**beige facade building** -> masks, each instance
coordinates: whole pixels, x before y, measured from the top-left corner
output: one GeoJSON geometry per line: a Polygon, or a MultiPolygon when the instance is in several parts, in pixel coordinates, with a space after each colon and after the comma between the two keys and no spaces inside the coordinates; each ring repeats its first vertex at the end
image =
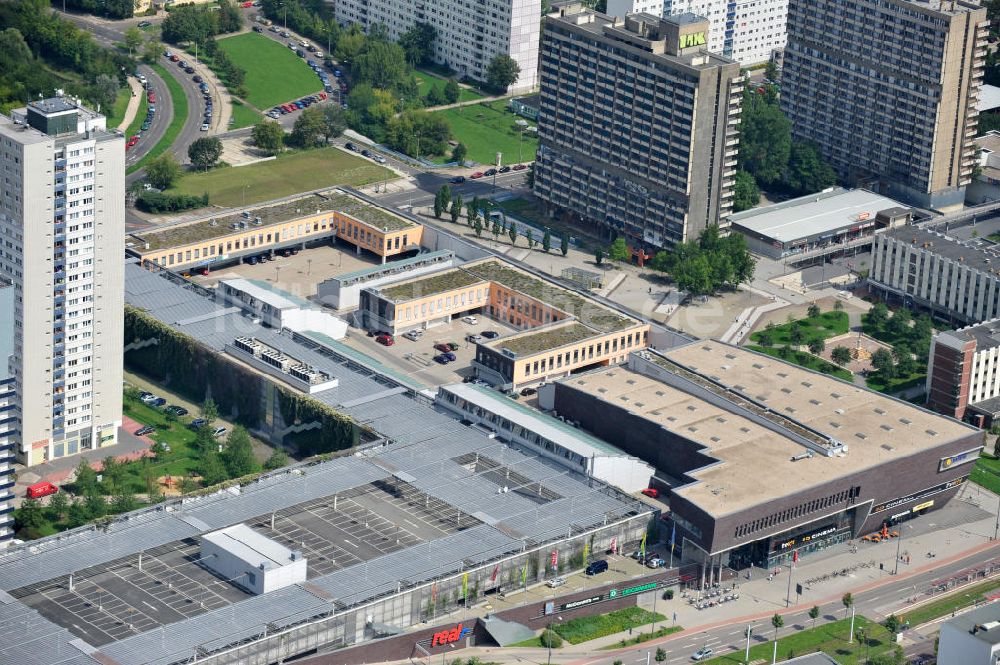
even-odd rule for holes
{"type": "Polygon", "coordinates": [[[814,142],[841,177],[852,183],[860,183],[912,205],[945,209],[961,206],[976,163],[977,104],[985,63],[988,26],[985,7],[960,0],[793,0],[789,3],[787,37],[782,78],[781,105],[791,120],[796,138],[814,142]]]}
{"type": "Polygon", "coordinates": [[[0,188],[0,234],[5,248],[0,257],[0,275],[14,286],[14,349],[10,364],[19,429],[15,437],[17,461],[29,465],[117,443],[117,431],[122,422],[123,286],[125,152],[122,137],[106,131],[105,117],[83,107],[71,99],[61,97],[36,101],[6,117],[0,115],[0,165],[5,180],[0,188]]]}
{"type": "Polygon", "coordinates": [[[674,245],[692,238],[711,223],[725,226],[732,204],[743,84],[738,63],[706,49],[709,20],[688,13],[664,18],[640,13],[619,20],[567,2],[545,21],[540,72],[541,98],[538,126],[540,145],[535,165],[534,193],[544,201],[549,212],[595,227],[610,237],[624,234],[633,250],[674,245]]]}

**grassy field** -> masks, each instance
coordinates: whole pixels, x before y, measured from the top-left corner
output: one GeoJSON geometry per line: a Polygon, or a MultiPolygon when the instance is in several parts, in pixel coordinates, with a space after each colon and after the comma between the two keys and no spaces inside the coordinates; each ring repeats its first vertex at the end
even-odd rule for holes
{"type": "Polygon", "coordinates": [[[846,381],[853,381],[853,376],[851,372],[810,353],[803,351],[793,351],[787,358],[782,355],[783,347],[774,347],[768,348],[756,345],[749,345],[745,348],[788,361],[803,367],[831,375],[846,381]]]}
{"type": "Polygon", "coordinates": [[[1000,580],[994,579],[960,590],[959,592],[947,595],[927,604],[902,614],[901,618],[909,622],[910,626],[917,626],[927,622],[947,615],[978,602],[985,600],[987,594],[991,595],[1000,588],[1000,580]]]}
{"type": "MultiPolygon", "coordinates": [[[[141,159],[127,169],[128,175],[144,167],[149,161],[158,156],[170,148],[176,140],[186,120],[188,113],[187,99],[181,86],[172,73],[158,63],[150,66],[163,78],[170,93],[172,104],[173,116],[169,125],[161,138],[153,148],[141,159]]],[[[146,114],[146,108],[144,100],[136,119],[140,125],[146,114]]]]}
{"type": "Polygon", "coordinates": [[[127,109],[128,103],[131,98],[131,88],[127,85],[118,91],[115,102],[107,117],[107,124],[108,128],[115,128],[124,118],[125,113],[127,109]]]}
{"type": "Polygon", "coordinates": [[[247,102],[262,111],[279,104],[319,91],[323,86],[313,71],[289,49],[280,43],[254,33],[247,33],[219,40],[217,45],[238,65],[246,70],[245,85],[248,91],[247,102]]]}
{"type": "Polygon", "coordinates": [[[200,195],[207,191],[213,205],[225,207],[241,206],[243,202],[243,187],[247,186],[245,200],[247,204],[288,196],[300,192],[338,185],[358,186],[386,178],[395,179],[394,173],[371,162],[334,148],[318,149],[284,154],[274,160],[237,168],[221,168],[203,173],[188,173],[171,189],[169,193],[200,195]]]}
{"type": "MultiPolygon", "coordinates": [[[[423,71],[415,70],[414,75],[418,83],[418,90],[421,97],[426,96],[431,86],[438,86],[442,91],[447,80],[437,76],[423,71]]],[[[460,89],[459,102],[471,101],[483,98],[484,95],[470,88],[460,85],[460,89]]]]}
{"type": "Polygon", "coordinates": [[[230,124],[229,129],[237,129],[254,125],[260,121],[262,116],[255,110],[239,102],[239,100],[233,99],[232,108],[232,118],[234,122],[230,124]]]}
{"type": "Polygon", "coordinates": [[[970,475],[970,479],[977,484],[997,494],[1000,494],[1000,460],[984,454],[978,460],[970,475]]]}
{"type": "Polygon", "coordinates": [[[502,152],[502,163],[506,165],[534,161],[538,143],[535,134],[524,132],[521,141],[519,160],[518,137],[515,122],[519,117],[506,110],[506,102],[502,100],[434,112],[442,115],[449,121],[455,140],[465,144],[468,149],[468,159],[487,165],[495,165],[497,151],[502,152]]]}
{"type": "Polygon", "coordinates": [[[631,607],[605,614],[579,618],[552,625],[552,629],[565,640],[572,644],[577,644],[608,635],[620,632],[657,621],[665,621],[666,617],[658,613],[654,613],[638,607],[631,607]]]}
{"type": "MultiPolygon", "coordinates": [[[[852,643],[847,642],[850,625],[850,619],[836,621],[778,639],[778,659],[782,660],[801,655],[821,651],[829,655],[842,665],[862,665],[871,657],[891,651],[894,647],[890,633],[882,626],[859,615],[855,619],[855,633],[859,628],[868,631],[867,644],[855,639],[852,643]]],[[[750,661],[771,663],[773,651],[773,641],[753,645],[750,650],[750,661]]],[[[729,664],[734,665],[743,663],[744,651],[742,650],[706,661],[706,664],[729,664]]],[[[760,634],[774,635],[769,622],[755,630],[760,634]]]]}
{"type": "MultiPolygon", "coordinates": [[[[814,339],[822,340],[846,333],[849,327],[849,319],[846,311],[833,311],[823,312],[817,317],[807,317],[773,327],[770,331],[773,341],[773,346],[778,347],[788,344],[792,344],[791,335],[793,329],[798,328],[802,334],[801,345],[806,345],[814,339]]],[[[751,340],[758,343],[765,331],[757,331],[751,335],[751,340]]]]}

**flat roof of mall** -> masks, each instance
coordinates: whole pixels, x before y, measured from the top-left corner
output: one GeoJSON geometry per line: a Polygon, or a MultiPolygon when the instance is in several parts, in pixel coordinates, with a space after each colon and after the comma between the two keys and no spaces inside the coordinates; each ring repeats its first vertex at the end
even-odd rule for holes
{"type": "Polygon", "coordinates": [[[791,460],[809,450],[791,436],[750,419],[752,411],[741,408],[736,400],[730,410],[703,398],[697,384],[688,392],[626,367],[602,369],[564,379],[563,383],[656,423],[668,430],[705,446],[707,454],[721,461],[688,474],[697,481],[675,491],[715,516],[729,514],[813,487],[819,482],[850,475],[976,433],[976,428],[881,394],[760,354],[714,341],[699,341],[661,352],[646,352],[646,357],[667,370],[676,368],[697,374],[700,381],[723,387],[737,397],[770,409],[791,422],[848,445],[849,452],[828,457],[816,452],[811,458],[791,460]]]}
{"type": "Polygon", "coordinates": [[[873,220],[879,211],[902,206],[899,202],[884,196],[862,189],[847,190],[835,189],[831,191],[806,196],[741,212],[730,216],[730,221],[735,225],[783,243],[788,243],[796,240],[817,237],[873,220]],[[859,215],[868,214],[867,220],[860,220],[859,215]]]}
{"type": "Polygon", "coordinates": [[[80,665],[114,662],[124,665],[166,665],[200,650],[210,653],[274,629],[280,629],[397,592],[398,585],[420,586],[531,546],[566,537],[567,529],[585,529],[649,510],[641,503],[534,455],[526,455],[443,414],[423,398],[386,375],[330,351],[269,330],[208,298],[205,290],[168,280],[167,273],[151,273],[131,261],[126,264],[126,301],[215,350],[238,335],[254,336],[339,378],[339,386],[313,396],[384,437],[389,444],[324,462],[281,469],[231,492],[173,500],[117,518],[103,527],[87,526],[0,552],[0,623],[17,622],[11,636],[28,626],[45,638],[28,651],[12,639],[0,642],[0,663],[80,665]],[[238,523],[303,552],[309,563],[309,581],[255,597],[219,579],[198,564],[198,537],[238,523]],[[535,491],[497,493],[498,467],[546,492],[542,501],[535,491]],[[66,590],[72,572],[75,592],[66,590]]]}
{"type": "Polygon", "coordinates": [[[327,212],[342,212],[370,226],[385,231],[393,231],[416,226],[415,222],[373,205],[360,198],[340,190],[332,190],[244,209],[250,216],[244,216],[244,211],[229,211],[190,222],[184,222],[172,226],[130,233],[135,245],[131,249],[139,254],[209,240],[327,212]],[[234,229],[231,225],[247,221],[247,229],[234,229]],[[257,217],[261,218],[261,225],[256,227],[254,223],[257,217]],[[144,249],[144,243],[149,243],[149,249],[144,249]]]}

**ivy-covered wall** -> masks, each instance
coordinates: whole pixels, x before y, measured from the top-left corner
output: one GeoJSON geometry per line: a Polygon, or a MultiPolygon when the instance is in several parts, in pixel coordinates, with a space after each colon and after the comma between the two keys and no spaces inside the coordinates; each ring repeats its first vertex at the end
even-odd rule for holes
{"type": "Polygon", "coordinates": [[[156,339],[157,343],[126,352],[125,363],[128,368],[149,376],[195,403],[200,403],[210,396],[215,401],[221,414],[272,440],[296,449],[304,456],[346,449],[356,445],[359,437],[359,428],[350,418],[311,398],[293,391],[201,344],[191,337],[172,328],[140,309],[125,305],[125,345],[156,339]],[[275,391],[282,422],[267,418],[265,394],[269,390],[275,391]],[[288,426],[320,422],[321,428],[280,436],[288,426]]]}

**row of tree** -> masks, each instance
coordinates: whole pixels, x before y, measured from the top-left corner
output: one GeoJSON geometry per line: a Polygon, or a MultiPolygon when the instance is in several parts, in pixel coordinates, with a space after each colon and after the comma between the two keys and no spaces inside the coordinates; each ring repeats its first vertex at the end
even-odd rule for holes
{"type": "Polygon", "coordinates": [[[65,0],[65,5],[66,9],[71,9],[100,16],[104,16],[113,19],[122,19],[134,17],[135,5],[135,0],[65,0]]]}
{"type": "Polygon", "coordinates": [[[754,86],[748,83],[743,97],[738,165],[740,170],[736,177],[734,192],[734,211],[751,208],[759,202],[759,188],[777,189],[793,195],[803,195],[819,191],[836,183],[836,175],[811,143],[793,140],[791,123],[778,106],[778,88],[770,84],[754,86]]]}
{"type": "Polygon", "coordinates": [[[161,35],[163,40],[171,44],[196,43],[203,47],[207,39],[219,34],[235,32],[241,29],[243,22],[239,9],[231,0],[220,0],[217,6],[183,6],[174,8],[161,24],[161,35]]]}

